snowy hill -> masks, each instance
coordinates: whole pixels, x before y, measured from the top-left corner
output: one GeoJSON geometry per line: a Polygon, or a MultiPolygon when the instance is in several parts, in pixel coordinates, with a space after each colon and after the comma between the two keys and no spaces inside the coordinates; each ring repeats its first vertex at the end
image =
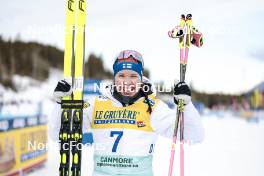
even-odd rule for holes
{"type": "Polygon", "coordinates": [[[36,113],[38,109],[38,103],[43,103],[43,113],[47,116],[53,103],[52,98],[52,94],[58,80],[62,78],[61,71],[54,69],[53,68],[50,72],[53,76],[48,79],[44,82],[38,81],[26,76],[15,75],[12,80],[15,86],[17,91],[15,91],[9,88],[5,88],[0,84],[0,101],[3,105],[0,113],[0,117],[8,115],[28,115],[36,113]]]}

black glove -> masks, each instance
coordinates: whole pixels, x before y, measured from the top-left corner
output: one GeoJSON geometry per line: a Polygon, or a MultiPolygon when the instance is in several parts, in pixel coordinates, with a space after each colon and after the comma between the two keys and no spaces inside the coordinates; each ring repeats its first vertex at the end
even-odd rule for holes
{"type": "Polygon", "coordinates": [[[174,86],[174,100],[175,104],[178,104],[178,100],[180,99],[184,100],[184,104],[187,105],[191,100],[191,91],[188,85],[184,82],[180,82],[174,86]]]}
{"type": "Polygon", "coordinates": [[[53,94],[53,98],[57,103],[61,103],[61,101],[62,97],[63,97],[71,95],[72,91],[71,85],[69,83],[64,80],[61,80],[58,82],[53,94]]]}

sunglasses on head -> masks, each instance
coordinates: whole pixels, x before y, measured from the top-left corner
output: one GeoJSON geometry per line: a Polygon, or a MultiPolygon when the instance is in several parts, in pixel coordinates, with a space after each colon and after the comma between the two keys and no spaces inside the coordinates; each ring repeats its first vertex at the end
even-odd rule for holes
{"type": "Polygon", "coordinates": [[[143,66],[144,64],[143,59],[141,54],[135,51],[131,50],[127,50],[123,51],[119,54],[117,58],[118,62],[120,62],[124,61],[138,63],[138,62],[142,63],[143,66]]]}

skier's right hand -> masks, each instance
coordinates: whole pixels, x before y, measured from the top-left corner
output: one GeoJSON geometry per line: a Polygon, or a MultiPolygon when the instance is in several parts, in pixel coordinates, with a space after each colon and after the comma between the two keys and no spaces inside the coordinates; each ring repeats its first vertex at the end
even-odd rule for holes
{"type": "Polygon", "coordinates": [[[56,102],[60,104],[61,102],[62,97],[68,96],[71,95],[72,91],[72,87],[69,83],[64,80],[61,80],[58,82],[53,94],[53,98],[56,102]]]}

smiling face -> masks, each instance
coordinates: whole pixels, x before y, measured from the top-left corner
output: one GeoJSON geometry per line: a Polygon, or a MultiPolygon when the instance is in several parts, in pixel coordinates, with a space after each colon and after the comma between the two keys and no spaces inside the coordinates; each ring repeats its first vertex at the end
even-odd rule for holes
{"type": "Polygon", "coordinates": [[[116,89],[120,94],[124,96],[128,96],[133,97],[138,92],[140,87],[141,87],[141,80],[139,75],[137,72],[130,70],[121,70],[123,71],[119,71],[115,76],[114,83],[116,87],[116,89]]]}

